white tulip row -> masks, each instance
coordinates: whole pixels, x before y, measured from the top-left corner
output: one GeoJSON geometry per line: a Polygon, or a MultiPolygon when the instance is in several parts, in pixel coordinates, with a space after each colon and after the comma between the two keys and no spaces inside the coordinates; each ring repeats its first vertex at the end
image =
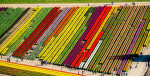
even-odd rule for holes
{"type": "Polygon", "coordinates": [[[83,68],[82,67],[85,69],[87,68],[92,59],[96,53],[101,44],[103,40],[99,40],[98,44],[96,46],[88,59],[85,64],[84,67],[82,66],[79,67],[83,68]]]}

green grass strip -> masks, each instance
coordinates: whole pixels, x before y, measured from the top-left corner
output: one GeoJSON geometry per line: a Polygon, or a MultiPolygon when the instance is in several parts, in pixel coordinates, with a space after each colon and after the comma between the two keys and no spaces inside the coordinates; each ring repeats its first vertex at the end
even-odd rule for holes
{"type": "Polygon", "coordinates": [[[0,30],[0,35],[1,35],[13,24],[16,20],[23,12],[24,11],[23,8],[17,8],[11,11],[13,12],[11,14],[7,14],[9,15],[3,19],[5,20],[2,20],[2,23],[0,25],[1,25],[0,28],[1,32],[0,30]]]}
{"type": "Polygon", "coordinates": [[[4,54],[7,55],[11,53],[11,52],[16,50],[18,48],[14,48],[18,46],[17,45],[21,42],[20,41],[25,38],[26,39],[36,28],[44,18],[47,14],[48,14],[51,9],[49,9],[49,11],[46,11],[46,8],[43,8],[35,17],[34,19],[36,19],[35,23],[34,21],[32,25],[34,27],[29,27],[25,33],[14,43],[15,44],[11,46],[11,48],[4,54]]]}

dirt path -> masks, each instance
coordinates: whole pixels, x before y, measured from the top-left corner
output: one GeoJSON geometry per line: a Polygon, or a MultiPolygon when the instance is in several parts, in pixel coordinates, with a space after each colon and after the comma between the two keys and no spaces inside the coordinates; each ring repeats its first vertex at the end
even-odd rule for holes
{"type": "MultiPolygon", "coordinates": [[[[80,75],[81,74],[82,74],[82,71],[84,71],[84,74],[82,75],[92,76],[101,76],[101,73],[99,73],[93,74],[93,73],[89,71],[85,71],[80,69],[70,68],[68,68],[64,66],[59,66],[51,64],[49,64],[41,66],[41,61],[37,60],[39,59],[33,60],[34,61],[24,59],[22,62],[19,58],[17,63],[23,64],[35,66],[40,67],[52,69],[55,69],[56,70],[69,72],[78,74],[78,70],[80,75]]],[[[10,56],[2,56],[4,57],[0,58],[0,60],[5,61],[7,61],[7,58],[10,56]]],[[[17,59],[13,57],[11,57],[11,62],[12,62],[16,63],[16,61],[17,59]]],[[[112,76],[110,75],[104,75],[107,76],[112,76]]],[[[0,76],[1,76],[1,75],[0,74],[0,76]]]]}
{"type": "Polygon", "coordinates": [[[144,76],[144,75],[148,68],[148,61],[147,63],[148,58],[150,58],[149,54],[150,56],[150,42],[147,47],[143,47],[142,49],[143,55],[138,57],[135,57],[135,58],[134,62],[133,60],[131,65],[132,67],[132,68],[128,70],[128,75],[131,76],[144,76]],[[137,64],[137,68],[136,66],[137,64]],[[138,63],[138,61],[139,61],[139,62],[138,63]]]}
{"type": "MultiPolygon", "coordinates": [[[[24,59],[22,62],[19,58],[19,62],[17,63],[30,65],[46,68],[55,69],[56,70],[60,70],[60,72],[62,67],[62,71],[71,72],[72,73],[76,73],[77,74],[79,70],[79,74],[82,74],[82,71],[84,71],[84,74],[82,75],[93,76],[101,76],[102,74],[103,73],[98,73],[94,74],[90,71],[86,71],[79,69],[72,68],[68,68],[64,66],[59,66],[51,64],[41,66],[41,62],[37,59],[32,61],[33,60],[28,60],[24,59]]],[[[148,63],[141,60],[141,63],[140,60],[136,69],[135,67],[137,63],[136,61],[133,61],[131,65],[132,65],[132,69],[130,69],[127,71],[128,75],[129,76],[143,76],[147,70],[146,63],[148,63]]],[[[150,42],[149,45],[146,47],[144,47],[142,48],[143,56],[148,55],[150,55],[150,42]]],[[[0,60],[5,61],[7,61],[7,58],[10,56],[2,56],[4,57],[0,58],[0,60]]],[[[12,62],[16,63],[16,58],[12,57],[11,59],[11,63],[12,62]]],[[[111,76],[113,75],[111,74],[105,74],[105,76],[111,76]]],[[[117,76],[115,74],[113,76],[117,76]]],[[[123,75],[121,76],[126,76],[124,75],[123,75]]],[[[140,57],[139,59],[141,59],[140,57]]],[[[116,73],[115,71],[114,73],[116,73]]]]}

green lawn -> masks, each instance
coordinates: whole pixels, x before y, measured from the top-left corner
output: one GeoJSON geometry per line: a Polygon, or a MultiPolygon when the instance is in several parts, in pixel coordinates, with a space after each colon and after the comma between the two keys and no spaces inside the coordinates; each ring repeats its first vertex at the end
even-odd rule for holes
{"type": "Polygon", "coordinates": [[[116,2],[147,2],[145,1],[149,2],[150,0],[0,0],[0,4],[6,4],[4,3],[12,4],[17,3],[15,4],[20,3],[98,3],[109,2],[113,2],[111,1],[116,2]]]}

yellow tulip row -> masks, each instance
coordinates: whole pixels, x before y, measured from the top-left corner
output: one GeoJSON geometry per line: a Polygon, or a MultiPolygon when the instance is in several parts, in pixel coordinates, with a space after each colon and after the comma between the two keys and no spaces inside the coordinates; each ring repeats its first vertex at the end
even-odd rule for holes
{"type": "MultiPolygon", "coordinates": [[[[2,61],[0,61],[0,66],[10,68],[23,70],[28,72],[32,72],[30,73],[35,72],[38,74],[39,73],[45,75],[43,74],[50,75],[63,76],[78,76],[80,75],[76,74],[65,72],[54,70],[42,68],[41,67],[37,67],[26,65],[19,64],[13,63],[2,61]]],[[[11,71],[12,71],[12,70],[11,69],[11,71]]]]}
{"type": "MultiPolygon", "coordinates": [[[[60,48],[62,47],[64,43],[66,44],[70,43],[65,41],[67,40],[71,40],[67,38],[70,37],[72,38],[73,36],[72,37],[69,35],[74,34],[76,34],[71,32],[75,32],[75,29],[79,29],[80,26],[82,26],[77,23],[82,22],[83,24],[83,21],[80,21],[84,15],[83,12],[84,10],[84,13],[89,9],[85,7],[81,8],[84,9],[80,11],[77,17],[77,19],[76,17],[70,25],[71,27],[72,25],[71,29],[69,29],[64,33],[60,32],[63,34],[59,39],[55,45],[54,48],[53,48],[50,50],[54,52],[48,54],[50,55],[46,57],[48,57],[48,62],[50,62],[54,56],[58,51],[60,52],[62,52],[64,50],[60,48]],[[60,50],[61,50],[62,51],[60,51],[60,50]]],[[[53,61],[54,62],[56,59],[53,60],[53,61]]],[[[59,56],[61,53],[59,54],[58,52],[59,56]]],[[[85,21],[85,18],[84,19],[85,21]]],[[[76,31],[77,33],[77,30],[76,31]]],[[[59,35],[58,34],[58,36],[59,36],[59,35]]]]}
{"type": "Polygon", "coordinates": [[[144,45],[147,46],[149,42],[150,38],[150,30],[148,34],[148,35],[145,41],[144,45]]]}
{"type": "Polygon", "coordinates": [[[128,59],[123,69],[123,71],[127,71],[130,65],[131,61],[131,59],[128,59]]]}
{"type": "MultiPolygon", "coordinates": [[[[69,27],[69,26],[72,22],[76,16],[77,16],[81,9],[81,6],[75,13],[72,17],[67,24],[63,29],[60,34],[56,37],[52,37],[52,39],[50,39],[50,40],[44,48],[39,54],[37,57],[41,57],[41,59],[42,59],[50,52],[48,51],[53,52],[49,50],[51,49],[54,48],[49,46],[55,46],[53,45],[57,46],[54,44],[57,43],[57,42],[61,36],[61,34],[62,36],[64,32],[69,30],[68,27],[69,27]],[[68,30],[67,30],[67,29],[68,29],[68,30]]],[[[71,27],[71,26],[70,25],[70,27],[71,27]]]]}
{"type": "Polygon", "coordinates": [[[147,28],[147,30],[150,30],[150,21],[147,28]]]}
{"type": "Polygon", "coordinates": [[[52,38],[49,42],[40,53],[38,56],[40,57],[41,55],[41,59],[45,60],[43,61],[51,62],[51,59],[54,63],[58,57],[65,48],[71,39],[80,27],[83,22],[84,21],[86,17],[84,17],[84,15],[89,8],[90,7],[80,7],[76,12],[74,15],[64,28],[61,32],[57,37],[52,37],[52,38]]]}
{"type": "Polygon", "coordinates": [[[113,6],[109,12],[106,17],[102,23],[100,27],[96,33],[87,47],[87,49],[90,49],[92,45],[101,31],[108,19],[112,13],[114,11],[118,9],[118,7],[113,6]]]}
{"type": "Polygon", "coordinates": [[[14,35],[7,41],[5,45],[2,46],[0,50],[1,54],[5,54],[5,52],[9,49],[9,45],[10,46],[18,40],[16,39],[20,39],[19,38],[27,29],[30,25],[31,23],[31,21],[42,8],[43,7],[36,7],[38,8],[34,13],[27,21],[14,35]]]}

